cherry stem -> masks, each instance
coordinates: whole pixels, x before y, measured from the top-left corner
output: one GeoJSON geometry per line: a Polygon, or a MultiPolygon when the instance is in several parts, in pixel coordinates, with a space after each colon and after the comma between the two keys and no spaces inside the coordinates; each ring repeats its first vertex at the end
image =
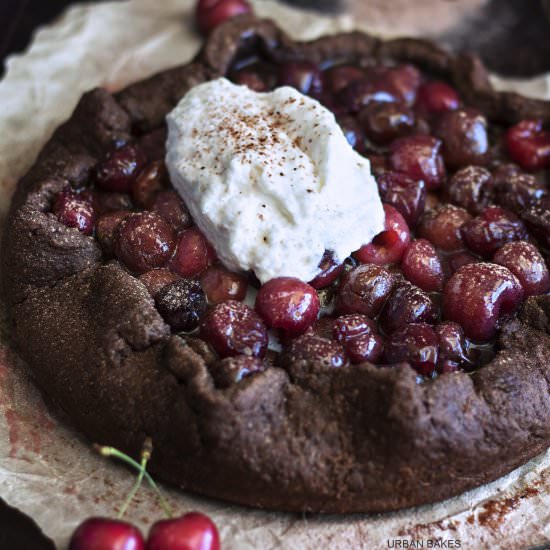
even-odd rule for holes
{"type": "Polygon", "coordinates": [[[148,437],[141,455],[141,463],[139,463],[124,453],[113,447],[94,445],[94,448],[103,456],[116,458],[131,466],[139,472],[139,476],[122,506],[119,512],[119,519],[123,516],[132,500],[139,489],[144,478],[148,482],[150,486],[156,493],[161,507],[168,518],[173,517],[172,509],[162,494],[158,486],[150,475],[146,470],[147,463],[151,455],[151,447],[150,440],[148,437]]]}

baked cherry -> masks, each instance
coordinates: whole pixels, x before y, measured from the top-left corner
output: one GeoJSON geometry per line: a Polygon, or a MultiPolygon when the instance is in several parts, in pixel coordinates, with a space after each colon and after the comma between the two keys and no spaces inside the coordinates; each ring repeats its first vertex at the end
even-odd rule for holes
{"type": "Polygon", "coordinates": [[[342,278],[336,299],[336,307],[337,311],[344,314],[349,313],[360,313],[374,318],[382,308],[390,294],[394,286],[396,278],[391,272],[380,266],[371,264],[365,264],[357,267],[344,274],[342,278]]]}
{"type": "Polygon", "coordinates": [[[438,338],[439,346],[439,355],[438,372],[456,371],[462,365],[469,365],[471,362],[469,343],[465,337],[463,329],[459,324],[447,321],[436,325],[435,330],[438,338]]]}
{"type": "Polygon", "coordinates": [[[351,65],[336,65],[323,72],[323,79],[324,87],[328,89],[332,94],[336,94],[352,83],[364,78],[365,74],[363,70],[358,67],[351,65]]]}
{"type": "Polygon", "coordinates": [[[384,332],[388,334],[410,323],[427,323],[431,324],[436,322],[438,317],[438,310],[430,295],[409,282],[404,281],[398,283],[389,297],[380,315],[380,324],[384,332]]]}
{"type": "Polygon", "coordinates": [[[151,201],[150,205],[150,209],[164,218],[176,231],[180,231],[189,227],[192,225],[192,220],[189,212],[183,201],[176,191],[172,190],[163,190],[157,193],[151,201]]]}
{"type": "Polygon", "coordinates": [[[205,293],[210,304],[217,304],[229,300],[243,301],[246,295],[248,284],[247,278],[243,275],[228,270],[220,265],[212,265],[202,272],[200,277],[201,285],[205,293]]]}
{"type": "Polygon", "coordinates": [[[363,263],[371,263],[381,265],[396,263],[400,261],[410,241],[410,230],[403,216],[391,205],[384,204],[385,218],[385,230],[377,235],[370,244],[365,245],[352,254],[356,259],[363,263]]]}
{"type": "Polygon", "coordinates": [[[509,128],[506,134],[506,146],[509,156],[516,162],[525,169],[533,171],[550,167],[550,132],[543,130],[543,126],[541,121],[533,120],[524,120],[509,128]]]}
{"type": "Polygon", "coordinates": [[[210,33],[215,28],[223,23],[227,20],[238,15],[252,13],[252,9],[249,3],[245,0],[198,0],[196,8],[196,21],[201,32],[206,35],[210,33]]]}
{"type": "Polygon", "coordinates": [[[364,315],[356,314],[342,316],[336,319],[333,323],[332,334],[335,340],[342,344],[346,352],[352,363],[359,363],[366,362],[377,363],[382,355],[384,343],[382,338],[378,333],[375,322],[364,315]]]}
{"type": "Polygon", "coordinates": [[[171,227],[164,219],[154,213],[146,212],[137,212],[124,218],[117,227],[114,242],[114,250],[116,255],[131,271],[144,272],[164,265],[173,252],[175,241],[175,236],[171,227]]]}
{"type": "Polygon", "coordinates": [[[399,93],[394,87],[383,81],[373,81],[369,79],[363,79],[352,82],[340,91],[338,98],[341,104],[345,106],[348,110],[354,113],[358,112],[363,107],[374,101],[379,102],[399,102],[399,93]]]}
{"type": "Polygon", "coordinates": [[[162,190],[168,185],[168,175],[164,163],[160,161],[154,161],[146,166],[132,184],[131,192],[133,201],[137,206],[144,208],[148,208],[152,202],[155,195],[162,190]]]}
{"type": "Polygon", "coordinates": [[[140,147],[134,144],[128,144],[109,153],[105,159],[96,167],[96,181],[99,187],[107,191],[126,193],[131,192],[133,184],[146,162],[146,158],[140,147]]]}
{"type": "Polygon", "coordinates": [[[384,202],[394,207],[403,217],[409,226],[414,226],[425,209],[426,199],[426,188],[423,181],[415,180],[404,174],[392,171],[388,171],[376,177],[381,197],[384,202]]]}
{"type": "Polygon", "coordinates": [[[428,190],[436,189],[442,184],[445,178],[445,168],[440,151],[441,147],[441,141],[429,135],[416,135],[397,139],[390,146],[390,164],[394,170],[405,173],[410,177],[416,180],[423,180],[428,190]]]}
{"type": "Polygon", "coordinates": [[[432,81],[423,85],[419,88],[415,107],[422,115],[427,116],[440,113],[446,111],[459,109],[460,99],[456,90],[444,82],[440,81],[432,81]]]}
{"type": "Polygon", "coordinates": [[[504,178],[495,179],[495,198],[500,205],[519,214],[525,209],[538,203],[547,193],[547,188],[545,182],[539,181],[532,174],[520,173],[516,173],[504,178]]]}
{"type": "Polygon", "coordinates": [[[489,147],[489,140],[487,132],[487,121],[483,115],[474,109],[467,108],[442,112],[434,133],[443,141],[442,153],[447,165],[455,169],[468,165],[485,165],[488,159],[489,147]]]}
{"type": "Polygon", "coordinates": [[[422,323],[412,323],[401,328],[395,332],[387,339],[384,351],[384,361],[391,364],[406,361],[418,372],[425,376],[431,376],[434,374],[439,355],[439,345],[438,338],[433,327],[428,324],[422,323]]]}
{"type": "Polygon", "coordinates": [[[267,367],[264,361],[257,357],[245,355],[240,355],[232,357],[228,357],[212,364],[208,367],[216,387],[224,389],[238,383],[245,378],[257,373],[263,372],[267,367]]]}
{"type": "Polygon", "coordinates": [[[472,213],[477,214],[484,210],[492,200],[493,188],[493,182],[491,174],[487,169],[477,166],[468,166],[456,172],[451,179],[447,187],[447,193],[451,202],[466,209],[472,213]]]}
{"type": "Polygon", "coordinates": [[[322,259],[319,265],[321,272],[313,280],[308,283],[315,289],[321,289],[326,287],[333,283],[342,273],[344,270],[344,264],[335,261],[333,253],[330,251],[325,251],[322,259]]]}
{"type": "Polygon", "coordinates": [[[480,341],[486,341],[492,339],[496,334],[501,318],[516,311],[523,299],[524,292],[520,282],[506,267],[489,263],[476,263],[463,266],[448,280],[443,293],[443,313],[445,319],[459,323],[463,328],[467,337],[480,341]]]}
{"type": "Polygon", "coordinates": [[[317,365],[322,365],[326,367],[337,368],[347,366],[348,362],[344,349],[339,343],[316,335],[306,334],[293,339],[290,343],[284,350],[281,359],[282,364],[293,364],[297,362],[313,362],[317,365]]]}
{"type": "Polygon", "coordinates": [[[141,533],[136,527],[126,522],[107,518],[94,517],[86,520],[76,529],[71,538],[69,544],[69,550],[145,550],[145,542],[141,533]]]}
{"type": "MultiPolygon", "coordinates": [[[[100,216],[110,212],[125,210],[132,210],[134,206],[130,196],[126,193],[108,192],[95,189],[92,193],[92,202],[96,215],[100,216]]],[[[84,195],[88,191],[84,191],[81,195],[84,195]]]]}
{"type": "Polygon", "coordinates": [[[550,275],[545,260],[536,247],[532,244],[525,241],[514,241],[506,244],[496,252],[493,258],[494,263],[507,267],[519,280],[527,296],[543,294],[550,290],[550,275]]]}
{"type": "Polygon", "coordinates": [[[387,144],[395,139],[410,134],[414,127],[415,123],[415,119],[414,114],[410,108],[400,103],[379,102],[373,101],[364,107],[359,114],[359,120],[367,136],[372,142],[382,145],[387,144]]]}
{"type": "Polygon", "coordinates": [[[401,266],[403,273],[408,280],[426,292],[432,292],[439,291],[443,288],[444,278],[444,273],[441,260],[437,252],[432,243],[425,239],[417,239],[412,242],[406,250],[402,260],[401,266]]]}
{"type": "Polygon", "coordinates": [[[280,65],[278,71],[278,86],[291,86],[295,88],[303,94],[318,94],[322,92],[322,80],[321,73],[317,65],[306,61],[290,61],[280,65]]]}
{"type": "Polygon", "coordinates": [[[320,307],[319,298],[314,288],[298,279],[290,277],[279,277],[269,281],[261,287],[256,297],[255,308],[268,326],[268,327],[281,329],[289,336],[301,334],[316,320],[320,307]]]}
{"type": "Polygon", "coordinates": [[[528,209],[522,213],[522,217],[527,227],[546,248],[550,248],[550,198],[545,198],[537,204],[528,209]]]}
{"type": "Polygon", "coordinates": [[[464,248],[460,229],[463,224],[471,220],[471,216],[465,209],[450,204],[446,204],[435,210],[427,211],[419,223],[417,230],[418,235],[430,241],[435,247],[448,252],[456,251],[464,248]]]}
{"type": "Polygon", "coordinates": [[[399,99],[407,105],[411,105],[415,103],[419,86],[422,78],[420,73],[416,67],[408,64],[403,64],[392,67],[384,68],[381,73],[380,79],[394,89],[399,99]]]}
{"type": "Polygon", "coordinates": [[[181,276],[166,269],[155,269],[144,273],[139,276],[139,280],[144,284],[152,297],[155,297],[159,291],[169,284],[181,279],[181,276]]]}
{"type": "Polygon", "coordinates": [[[93,206],[88,201],[84,200],[69,187],[65,187],[55,198],[52,207],[52,211],[59,221],[65,226],[75,228],[85,235],[91,235],[94,229],[95,215],[93,206]]]}
{"type": "Polygon", "coordinates": [[[105,214],[98,219],[96,226],[96,237],[106,255],[114,255],[114,243],[117,229],[121,222],[131,214],[131,212],[126,210],[121,211],[116,211],[105,214]]]}
{"type": "Polygon", "coordinates": [[[157,309],[166,322],[168,323],[175,332],[192,332],[199,324],[200,318],[205,312],[207,308],[206,298],[199,282],[187,279],[181,279],[164,286],[155,296],[155,301],[157,309]]]}
{"type": "Polygon", "coordinates": [[[212,520],[206,515],[196,512],[190,512],[178,518],[157,521],[152,527],[148,535],[146,546],[146,550],[220,550],[220,539],[218,531],[212,520]]]}
{"type": "Polygon", "coordinates": [[[247,305],[241,302],[230,300],[217,305],[205,316],[200,325],[200,336],[211,345],[221,358],[238,355],[249,355],[263,358],[267,350],[268,338],[266,327],[259,315],[247,305]]]}
{"type": "Polygon", "coordinates": [[[516,215],[511,212],[499,207],[493,206],[486,209],[482,214],[466,223],[462,226],[461,230],[464,241],[469,249],[482,256],[488,257],[506,243],[511,241],[523,239],[526,235],[526,231],[522,222],[516,215]]]}
{"type": "Polygon", "coordinates": [[[214,262],[216,255],[214,250],[197,227],[192,227],[183,231],[179,236],[175,253],[170,262],[170,269],[178,273],[184,277],[192,277],[197,275],[214,262]]]}
{"type": "Polygon", "coordinates": [[[454,253],[446,257],[446,263],[449,270],[452,274],[464,265],[467,265],[473,263],[477,263],[481,261],[478,257],[465,250],[463,250],[454,253]]]}

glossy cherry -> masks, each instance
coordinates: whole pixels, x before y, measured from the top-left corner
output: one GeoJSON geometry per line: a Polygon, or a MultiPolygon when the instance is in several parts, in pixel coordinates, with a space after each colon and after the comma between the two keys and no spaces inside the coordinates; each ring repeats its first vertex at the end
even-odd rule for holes
{"type": "Polygon", "coordinates": [[[290,61],[280,65],[278,75],[278,86],[291,86],[295,88],[303,94],[319,94],[322,90],[322,80],[321,73],[317,65],[306,61],[290,61]]]}
{"type": "Polygon", "coordinates": [[[298,279],[290,277],[279,277],[269,281],[260,288],[256,298],[255,307],[258,312],[268,327],[281,329],[289,336],[302,334],[316,320],[320,307],[319,298],[314,288],[298,279]]]}
{"type": "Polygon", "coordinates": [[[344,264],[335,261],[333,253],[330,251],[325,251],[322,259],[319,265],[321,272],[311,281],[309,283],[314,289],[321,289],[326,287],[333,283],[344,271],[344,264]]]}
{"type": "Polygon", "coordinates": [[[208,366],[211,375],[214,380],[216,387],[221,388],[228,388],[253,375],[264,371],[267,367],[266,363],[261,359],[257,357],[245,355],[237,355],[239,356],[228,357],[208,366]]]}
{"type": "Polygon", "coordinates": [[[165,219],[176,231],[180,231],[189,227],[192,225],[192,220],[189,212],[178,193],[172,189],[168,190],[163,190],[157,193],[150,201],[150,210],[156,213],[165,219]]]}
{"type": "Polygon", "coordinates": [[[409,226],[414,226],[425,209],[426,199],[426,188],[423,181],[415,180],[402,173],[392,171],[388,171],[376,177],[381,197],[384,202],[394,207],[402,215],[409,226]]]}
{"type": "Polygon", "coordinates": [[[139,146],[134,144],[128,144],[110,152],[107,156],[96,168],[96,181],[99,187],[107,191],[111,191],[125,193],[131,192],[133,184],[146,162],[146,158],[143,152],[139,146]]]}
{"type": "Polygon", "coordinates": [[[246,0],[198,0],[196,8],[196,21],[201,32],[206,35],[210,33],[215,28],[223,23],[227,20],[238,15],[252,13],[252,8],[246,0]]]}
{"type": "Polygon", "coordinates": [[[417,239],[412,242],[406,250],[402,260],[401,266],[403,273],[408,280],[426,292],[432,292],[439,291],[443,288],[444,278],[444,272],[441,260],[435,248],[431,242],[425,239],[417,239]]]}
{"type": "Polygon", "coordinates": [[[466,335],[474,340],[485,341],[492,339],[496,334],[501,317],[513,313],[520,305],[524,297],[524,292],[520,282],[511,271],[502,266],[489,263],[476,263],[463,266],[448,280],[443,293],[443,313],[445,319],[456,322],[462,326],[466,335]]]}
{"type": "Polygon", "coordinates": [[[230,271],[220,265],[214,265],[209,267],[201,273],[200,277],[201,285],[205,293],[210,304],[217,304],[229,300],[243,301],[247,292],[248,283],[247,279],[244,275],[230,271]]]}
{"type": "Polygon", "coordinates": [[[471,220],[471,216],[465,209],[449,204],[445,204],[436,210],[432,210],[425,213],[418,226],[417,231],[418,235],[428,240],[436,247],[444,251],[450,252],[462,249],[464,246],[460,229],[463,224],[471,220]]]}
{"type": "Polygon", "coordinates": [[[152,297],[155,297],[159,291],[169,284],[181,279],[181,276],[167,269],[155,269],[146,272],[140,275],[139,279],[146,287],[152,297]]]}
{"type": "Polygon", "coordinates": [[[91,235],[94,229],[95,215],[93,206],[87,201],[83,199],[69,187],[65,187],[56,197],[53,202],[52,211],[59,221],[66,226],[78,229],[82,233],[86,235],[91,235]]]}
{"type": "Polygon", "coordinates": [[[541,121],[533,120],[524,120],[508,129],[506,136],[506,145],[509,156],[522,167],[528,170],[537,170],[550,167],[550,131],[544,130],[541,121]]]}
{"type": "Polygon", "coordinates": [[[131,193],[134,203],[138,206],[144,208],[148,208],[153,200],[154,196],[168,185],[168,177],[166,169],[163,162],[159,161],[154,161],[146,166],[132,184],[131,193]]]}
{"type": "Polygon", "coordinates": [[[197,227],[192,227],[183,231],[179,236],[175,252],[170,262],[169,268],[184,277],[194,277],[200,273],[215,261],[216,255],[214,250],[197,227]]]}
{"type": "Polygon", "coordinates": [[[343,345],[346,352],[352,363],[359,363],[366,362],[377,363],[382,355],[384,343],[382,338],[378,333],[375,322],[366,316],[358,314],[340,316],[333,322],[332,329],[332,334],[333,338],[343,345]]]}
{"type": "Polygon", "coordinates": [[[365,245],[352,254],[356,259],[363,263],[371,263],[379,265],[386,265],[394,263],[398,263],[401,259],[410,241],[410,231],[406,221],[396,208],[388,204],[384,204],[385,218],[385,230],[376,236],[370,244],[365,245]]]}
{"type": "Polygon", "coordinates": [[[110,255],[114,254],[114,243],[117,229],[121,222],[131,214],[131,212],[126,210],[121,211],[116,211],[105,214],[98,219],[96,226],[96,236],[105,254],[110,255]]]}
{"type": "Polygon", "coordinates": [[[142,535],[138,529],[132,525],[123,521],[106,518],[94,517],[86,520],[76,529],[71,538],[68,549],[71,550],[145,550],[145,542],[142,535]]]}
{"type": "Polygon", "coordinates": [[[448,195],[451,202],[468,210],[470,213],[477,214],[481,212],[490,204],[493,194],[493,182],[491,174],[487,169],[477,166],[468,166],[456,172],[452,177],[446,189],[448,195]]]}
{"type": "Polygon", "coordinates": [[[421,86],[418,91],[415,107],[420,114],[427,115],[431,115],[450,110],[457,110],[460,104],[460,99],[456,90],[443,81],[431,81],[421,86]]]}
{"type": "Polygon", "coordinates": [[[323,74],[324,87],[329,90],[332,94],[336,94],[352,83],[362,79],[365,75],[363,70],[353,65],[337,65],[326,70],[323,74]]]}
{"type": "Polygon", "coordinates": [[[294,364],[297,362],[314,362],[316,366],[320,365],[331,368],[339,368],[348,365],[348,359],[342,346],[337,342],[312,334],[305,334],[292,340],[288,346],[284,349],[281,360],[283,364],[294,364]]]}
{"type": "Polygon", "coordinates": [[[209,517],[203,514],[196,512],[190,512],[178,518],[157,521],[152,527],[149,533],[146,545],[146,550],[220,550],[220,539],[218,531],[215,525],[209,517]]]}
{"type": "Polygon", "coordinates": [[[164,286],[156,293],[155,298],[156,307],[160,314],[175,332],[191,332],[198,326],[202,315],[206,312],[207,306],[206,298],[198,281],[187,279],[180,279],[168,284],[164,286]]]}
{"type": "Polygon", "coordinates": [[[415,118],[414,114],[410,108],[400,103],[382,102],[373,101],[364,107],[359,114],[359,120],[368,138],[373,142],[377,144],[383,145],[411,133],[415,124],[415,118]]]}

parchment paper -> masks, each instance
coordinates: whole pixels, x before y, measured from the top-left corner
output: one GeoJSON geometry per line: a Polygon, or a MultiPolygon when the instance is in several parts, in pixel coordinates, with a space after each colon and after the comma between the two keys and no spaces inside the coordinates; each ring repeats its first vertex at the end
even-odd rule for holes
{"type": "MultiPolygon", "coordinates": [[[[75,7],[52,26],[38,32],[28,53],[9,60],[6,77],[0,83],[0,216],[5,216],[16,180],[26,171],[55,127],[69,116],[82,92],[100,84],[114,90],[159,70],[185,62],[192,57],[201,42],[189,23],[192,0],[136,0],[75,7]]],[[[459,540],[461,548],[523,548],[550,541],[550,451],[501,480],[443,503],[379,516],[309,517],[261,512],[204,499],[166,488],[166,493],[178,513],[198,509],[212,516],[220,530],[224,549],[364,549],[396,547],[399,541],[422,541],[423,547],[456,547],[459,540]]],[[[126,469],[93,453],[88,443],[75,432],[63,414],[46,403],[30,381],[24,364],[10,347],[7,329],[2,321],[0,348],[0,496],[30,515],[64,549],[75,525],[90,515],[113,515],[135,479],[126,469]]],[[[274,17],[293,37],[306,38],[357,27],[394,34],[425,32],[410,10],[398,25],[389,18],[383,2],[373,2],[372,16],[359,22],[350,15],[328,18],[278,5],[272,1],[255,1],[257,13],[274,17]]],[[[126,516],[146,531],[152,522],[163,515],[150,490],[143,489],[126,516]]],[[[526,83],[495,80],[499,87],[519,86],[532,95],[550,97],[548,77],[526,83]]]]}

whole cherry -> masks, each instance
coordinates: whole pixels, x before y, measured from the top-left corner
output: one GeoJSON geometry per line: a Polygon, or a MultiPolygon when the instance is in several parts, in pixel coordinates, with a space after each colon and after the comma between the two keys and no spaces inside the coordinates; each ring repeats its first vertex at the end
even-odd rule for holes
{"type": "Polygon", "coordinates": [[[198,0],[195,13],[198,26],[201,32],[205,35],[209,34],[212,30],[223,23],[227,20],[238,15],[244,14],[248,14],[252,12],[252,8],[246,0],[198,0]]]}
{"type": "Polygon", "coordinates": [[[124,521],[100,517],[93,517],[84,521],[74,532],[69,543],[69,550],[145,550],[145,543],[142,534],[136,527],[124,521]]]}

